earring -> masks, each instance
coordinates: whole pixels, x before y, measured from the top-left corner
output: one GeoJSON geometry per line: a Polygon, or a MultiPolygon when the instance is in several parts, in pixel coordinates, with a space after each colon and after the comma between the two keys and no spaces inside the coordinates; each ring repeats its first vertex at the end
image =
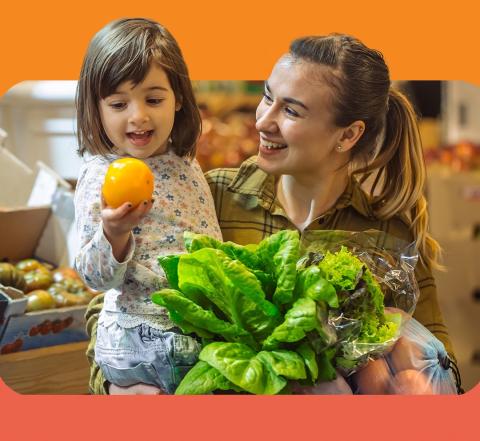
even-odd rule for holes
{"type": "Polygon", "coordinates": [[[336,148],[337,151],[341,152],[343,148],[342,145],[337,145],[336,148]]]}

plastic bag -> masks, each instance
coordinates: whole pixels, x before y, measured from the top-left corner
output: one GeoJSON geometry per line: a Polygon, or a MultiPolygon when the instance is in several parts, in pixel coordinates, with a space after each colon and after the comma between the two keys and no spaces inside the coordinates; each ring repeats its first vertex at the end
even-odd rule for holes
{"type": "Polygon", "coordinates": [[[420,395],[437,394],[457,394],[457,380],[450,369],[451,362],[442,343],[431,332],[413,318],[409,318],[402,329],[401,335],[393,347],[387,352],[377,359],[369,362],[365,367],[353,375],[349,381],[354,394],[399,394],[403,395],[410,394],[420,395]]]}
{"type": "MultiPolygon", "coordinates": [[[[328,256],[346,249],[364,264],[352,286],[347,289],[339,291],[343,298],[339,308],[329,308],[326,316],[331,336],[330,341],[336,352],[332,360],[333,365],[344,376],[348,376],[365,365],[369,360],[379,357],[393,345],[400,335],[405,317],[410,317],[414,310],[419,296],[419,291],[414,272],[418,256],[414,245],[380,231],[372,230],[361,232],[353,232],[336,230],[330,231],[307,231],[301,237],[301,250],[302,256],[297,265],[298,270],[314,265],[321,265],[328,256]],[[362,331],[368,309],[377,308],[377,317],[385,321],[385,327],[391,322],[392,326],[397,325],[398,331],[385,340],[375,336],[369,337],[368,331],[362,331]],[[377,300],[372,300],[372,290],[359,280],[368,270],[379,284],[382,292],[377,300]],[[384,314],[383,305],[395,308],[390,310],[386,309],[384,314]]],[[[378,333],[382,332],[381,322],[378,326],[378,333]]],[[[346,272],[347,269],[339,269],[339,273],[346,272]]]]}

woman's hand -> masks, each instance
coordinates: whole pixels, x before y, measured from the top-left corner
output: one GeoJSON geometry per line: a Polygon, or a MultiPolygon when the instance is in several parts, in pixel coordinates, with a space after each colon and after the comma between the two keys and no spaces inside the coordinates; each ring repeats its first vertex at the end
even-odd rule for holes
{"type": "Polygon", "coordinates": [[[115,385],[110,383],[108,391],[110,395],[151,395],[164,394],[164,392],[159,388],[155,386],[147,384],[142,383],[138,383],[131,386],[124,387],[115,385]]]}
{"type": "Polygon", "coordinates": [[[105,202],[102,197],[102,207],[101,214],[104,233],[112,248],[113,255],[118,262],[122,262],[126,256],[128,243],[131,230],[137,226],[144,217],[148,214],[151,209],[153,204],[153,200],[143,202],[134,208],[131,203],[127,202],[117,208],[113,208],[105,205],[105,202]]]}

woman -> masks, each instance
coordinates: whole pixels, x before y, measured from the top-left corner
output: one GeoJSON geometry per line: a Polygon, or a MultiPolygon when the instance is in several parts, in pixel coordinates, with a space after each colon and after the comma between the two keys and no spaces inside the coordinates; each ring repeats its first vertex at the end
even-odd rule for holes
{"type": "MultiPolygon", "coordinates": [[[[416,243],[421,257],[415,271],[421,293],[414,317],[443,342],[452,359],[453,352],[439,307],[431,269],[437,266],[439,247],[427,232],[428,218],[424,194],[425,168],[414,110],[404,96],[391,89],[388,69],[381,54],[367,47],[353,37],[336,34],[324,37],[310,37],[294,40],[288,53],[280,58],[265,85],[264,97],[257,108],[257,127],[260,137],[259,154],[243,163],[239,169],[217,169],[206,174],[213,196],[224,240],[231,240],[241,244],[255,243],[278,230],[296,228],[301,231],[317,229],[336,229],[356,231],[377,229],[416,243]],[[368,177],[372,177],[369,195],[363,191],[360,184],[368,177]]],[[[99,297],[88,307],[87,324],[92,340],[87,354],[92,365],[91,390],[95,393],[108,393],[108,386],[92,360],[97,318],[103,300],[99,297]]],[[[110,393],[144,393],[139,390],[125,390],[112,386],[110,393]]]]}

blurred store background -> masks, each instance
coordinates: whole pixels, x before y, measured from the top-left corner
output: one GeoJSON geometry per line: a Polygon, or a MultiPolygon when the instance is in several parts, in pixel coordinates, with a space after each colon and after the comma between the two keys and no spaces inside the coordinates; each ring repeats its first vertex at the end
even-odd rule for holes
{"type": "MultiPolygon", "coordinates": [[[[421,132],[428,169],[428,194],[432,233],[444,248],[444,261],[447,271],[435,273],[441,306],[453,341],[465,389],[470,390],[480,378],[480,87],[457,81],[402,81],[394,84],[408,95],[413,102],[420,117],[421,132]]],[[[76,81],[28,81],[14,86],[0,101],[0,127],[9,135],[3,142],[4,146],[31,169],[35,169],[37,161],[41,161],[58,173],[63,178],[74,186],[81,161],[76,152],[74,96],[76,81]]],[[[198,159],[204,170],[223,166],[234,167],[257,151],[258,137],[255,128],[255,109],[261,98],[264,82],[252,81],[197,81],[195,87],[203,119],[203,133],[198,146],[198,159]]]]}

